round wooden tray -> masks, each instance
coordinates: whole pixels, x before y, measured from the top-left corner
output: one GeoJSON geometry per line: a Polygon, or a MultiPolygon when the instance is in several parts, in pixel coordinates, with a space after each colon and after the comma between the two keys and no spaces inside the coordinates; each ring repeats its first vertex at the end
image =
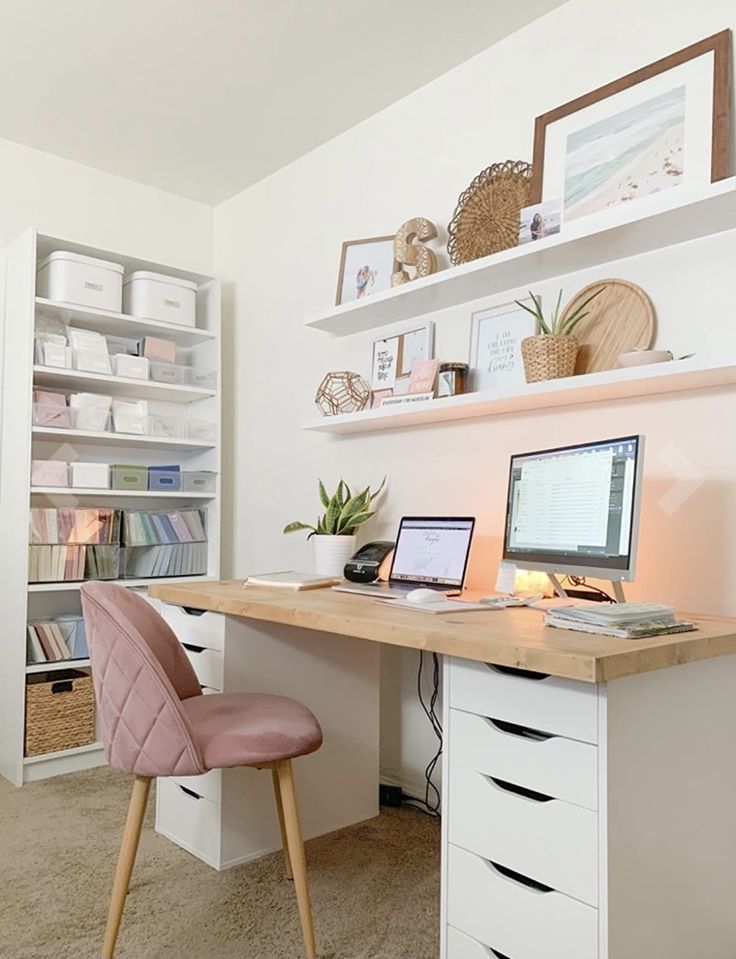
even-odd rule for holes
{"type": "Polygon", "coordinates": [[[594,372],[618,368],[618,356],[622,353],[650,347],[653,340],[655,327],[655,314],[653,305],[645,291],[635,284],[621,279],[604,279],[593,283],[580,290],[563,309],[563,318],[571,313],[580,304],[599,288],[606,287],[587,307],[588,313],[572,331],[580,345],[576,366],[576,374],[594,372]]]}

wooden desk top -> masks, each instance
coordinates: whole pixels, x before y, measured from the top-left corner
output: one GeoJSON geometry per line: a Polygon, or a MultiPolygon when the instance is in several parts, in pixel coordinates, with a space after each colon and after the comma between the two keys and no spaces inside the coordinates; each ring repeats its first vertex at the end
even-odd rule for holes
{"type": "Polygon", "coordinates": [[[321,589],[304,591],[244,586],[242,581],[194,582],[150,585],[148,594],[167,602],[220,612],[238,617],[299,627],[464,658],[533,670],[575,680],[602,682],[661,668],[736,653],[736,620],[706,615],[682,614],[686,618],[698,623],[698,631],[642,640],[624,640],[543,627],[540,610],[513,608],[455,614],[428,615],[376,602],[373,598],[321,589]]]}

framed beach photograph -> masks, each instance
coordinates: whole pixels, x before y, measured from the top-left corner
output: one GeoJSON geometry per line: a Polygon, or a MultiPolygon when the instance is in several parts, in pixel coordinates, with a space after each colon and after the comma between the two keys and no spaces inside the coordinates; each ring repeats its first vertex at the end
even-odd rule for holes
{"type": "MultiPolygon", "coordinates": [[[[469,361],[472,391],[520,387],[526,382],[520,344],[524,338],[538,334],[537,323],[534,317],[514,302],[506,304],[489,308],[473,313],[471,319],[471,336],[469,361]]],[[[532,303],[531,298],[525,297],[522,302],[532,303]]]]}
{"type": "Polygon", "coordinates": [[[345,241],[342,246],[336,297],[336,305],[363,299],[378,292],[391,289],[391,278],[394,260],[394,235],[357,240],[345,241]]]}
{"type": "Polygon", "coordinates": [[[728,175],[729,119],[729,84],[731,57],[731,33],[727,30],[688,47],[536,118],[531,202],[538,203],[562,197],[562,225],[586,218],[595,218],[604,226],[631,216],[624,208],[635,204],[642,213],[681,202],[675,198],[691,190],[700,190],[728,175]]]}

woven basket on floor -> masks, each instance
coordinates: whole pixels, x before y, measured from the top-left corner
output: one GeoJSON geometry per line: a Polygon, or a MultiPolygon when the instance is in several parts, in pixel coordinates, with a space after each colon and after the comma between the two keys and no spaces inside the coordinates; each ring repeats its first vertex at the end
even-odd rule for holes
{"type": "Polygon", "coordinates": [[[521,348],[527,383],[572,376],[574,373],[579,344],[575,337],[568,335],[538,335],[522,339],[521,348]]]}
{"type": "Polygon", "coordinates": [[[520,213],[521,209],[529,204],[532,167],[526,162],[509,160],[502,163],[494,164],[480,173],[460,196],[454,215],[448,227],[448,254],[453,265],[471,261],[514,246],[518,245],[520,213]]]}
{"type": "Polygon", "coordinates": [[[95,711],[93,681],[91,676],[75,669],[56,673],[49,680],[44,673],[30,677],[26,687],[25,731],[25,756],[33,756],[90,744],[95,740],[95,711]]]}

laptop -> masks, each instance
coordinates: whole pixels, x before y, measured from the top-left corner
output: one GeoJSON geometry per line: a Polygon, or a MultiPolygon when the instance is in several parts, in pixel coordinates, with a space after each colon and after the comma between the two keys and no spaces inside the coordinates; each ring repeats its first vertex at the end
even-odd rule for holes
{"type": "Polygon", "coordinates": [[[332,587],[337,591],[382,597],[404,598],[409,591],[419,588],[434,589],[449,596],[461,594],[464,583],[475,521],[474,517],[451,518],[427,517],[403,517],[400,524],[388,583],[361,584],[345,583],[332,587]]]}

